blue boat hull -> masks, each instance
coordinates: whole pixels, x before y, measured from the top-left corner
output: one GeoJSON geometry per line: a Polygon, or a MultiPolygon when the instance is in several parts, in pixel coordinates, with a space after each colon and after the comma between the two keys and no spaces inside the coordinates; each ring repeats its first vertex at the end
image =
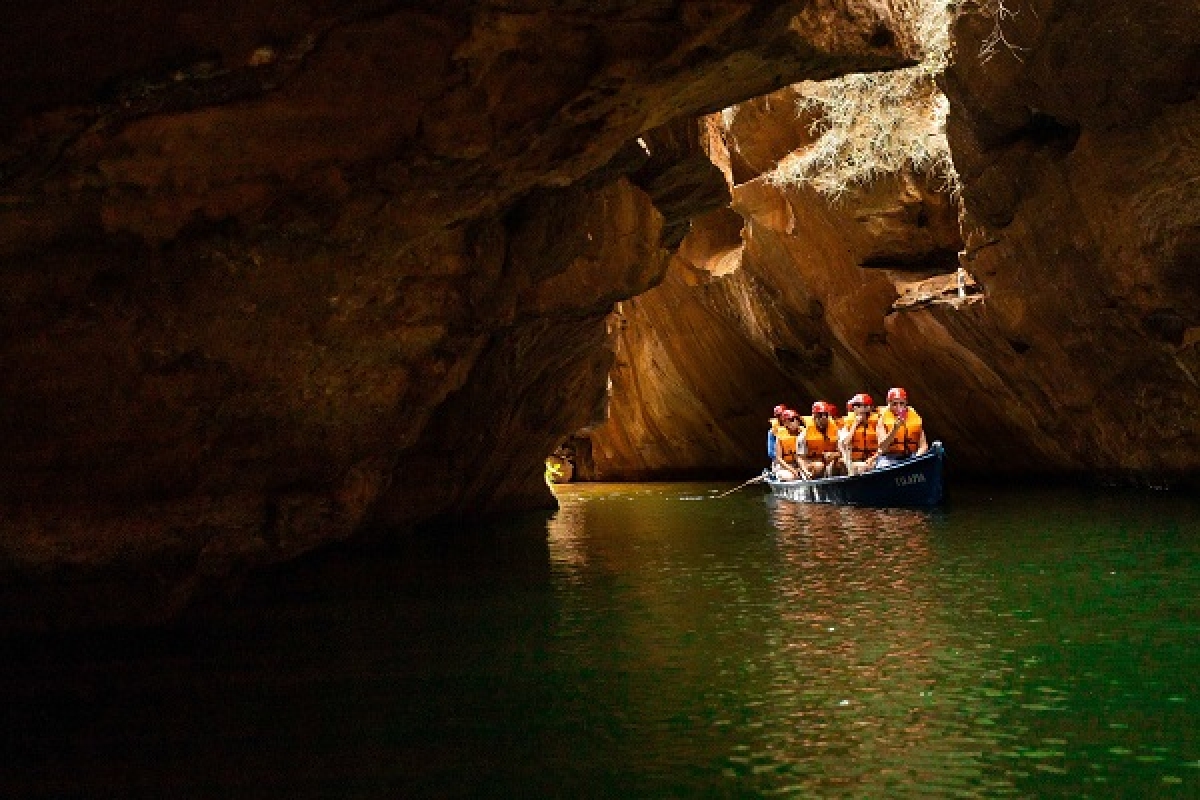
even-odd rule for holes
{"type": "Polygon", "coordinates": [[[797,502],[883,507],[902,506],[936,506],[943,500],[943,471],[945,454],[940,442],[935,442],[925,454],[857,476],[783,482],[770,479],[766,480],[774,495],[797,502]]]}

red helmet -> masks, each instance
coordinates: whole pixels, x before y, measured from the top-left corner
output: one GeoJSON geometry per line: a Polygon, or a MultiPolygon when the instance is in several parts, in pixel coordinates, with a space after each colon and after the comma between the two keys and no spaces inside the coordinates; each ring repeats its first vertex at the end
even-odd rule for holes
{"type": "Polygon", "coordinates": [[[812,411],[813,415],[821,414],[823,413],[827,414],[831,412],[831,408],[829,404],[824,401],[815,401],[812,406],[812,411]]]}
{"type": "Polygon", "coordinates": [[[887,401],[890,403],[895,400],[900,400],[906,402],[908,398],[906,390],[900,387],[890,388],[887,394],[887,401]]]}
{"type": "Polygon", "coordinates": [[[781,418],[781,416],[787,409],[786,405],[780,404],[774,407],[772,416],[776,418],[781,418]]]}
{"type": "Polygon", "coordinates": [[[847,402],[847,410],[852,411],[854,406],[859,405],[874,406],[873,400],[869,394],[858,393],[847,402]]]}
{"type": "Polygon", "coordinates": [[[793,410],[789,409],[785,409],[781,414],[781,420],[787,422],[785,421],[797,420],[800,416],[793,410]]]}

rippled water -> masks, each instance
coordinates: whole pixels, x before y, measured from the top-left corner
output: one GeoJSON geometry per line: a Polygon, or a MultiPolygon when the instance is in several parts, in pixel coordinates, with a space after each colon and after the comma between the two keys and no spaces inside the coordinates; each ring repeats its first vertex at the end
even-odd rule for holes
{"type": "Polygon", "coordinates": [[[1175,495],[1065,491],[957,491],[947,509],[931,512],[806,506],[773,500],[752,488],[715,500],[725,485],[565,486],[559,513],[506,525],[411,539],[385,552],[343,553],[270,576],[233,606],[173,632],[92,640],[28,641],[0,669],[4,693],[2,788],[20,796],[79,796],[576,797],[1199,797],[1200,787],[1200,507],[1175,495]]]}

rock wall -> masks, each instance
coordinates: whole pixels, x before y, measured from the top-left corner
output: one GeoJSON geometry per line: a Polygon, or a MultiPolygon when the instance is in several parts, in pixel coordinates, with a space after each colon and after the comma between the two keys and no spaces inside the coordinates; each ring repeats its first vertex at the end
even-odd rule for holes
{"type": "Polygon", "coordinates": [[[714,136],[710,151],[729,179],[737,219],[723,213],[698,220],[663,285],[626,303],[609,422],[588,432],[595,476],[607,479],[667,474],[673,464],[753,473],[763,465],[766,418],[773,404],[845,399],[864,388],[879,398],[889,385],[906,385],[934,435],[947,443],[957,475],[1073,477],[1192,487],[1200,464],[1200,247],[1200,100],[1200,14],[1188,4],[1152,3],[1134,12],[1116,2],[1047,2],[1027,4],[968,3],[954,30],[955,64],[943,80],[950,102],[950,143],[960,176],[969,296],[959,301],[949,274],[960,246],[955,203],[935,185],[901,174],[831,202],[802,187],[772,185],[761,176],[790,152],[810,146],[809,119],[797,120],[791,89],[737,107],[724,144],[714,136]]]}
{"type": "Polygon", "coordinates": [[[743,106],[727,143],[689,120],[798,81],[905,63],[886,3],[869,0],[579,2],[464,0],[257,1],[234,10],[206,2],[122,0],[108,3],[17,2],[0,31],[0,356],[0,627],[158,620],[249,570],[369,529],[389,531],[432,519],[549,506],[541,460],[567,432],[589,427],[596,477],[646,477],[699,469],[757,470],[766,408],[904,383],[960,468],[990,473],[1114,474],[1147,482],[1194,482],[1200,446],[1200,287],[1199,16],[1191,5],[1154,1],[1132,10],[1114,0],[1032,0],[966,3],[954,31],[956,63],[943,80],[951,104],[950,139],[961,176],[966,265],[982,293],[962,301],[940,294],[960,243],[954,205],[921,178],[899,174],[834,206],[802,188],[770,186],[761,174],[808,140],[805,130],[778,126],[787,93],[743,106]],[[611,424],[599,430],[612,365],[611,424]]]}
{"type": "Polygon", "coordinates": [[[658,283],[687,216],[722,202],[723,184],[675,123],[798,80],[902,63],[884,6],[868,2],[491,1],[261,0],[236,7],[182,0],[81,3],[50,0],[6,9],[0,49],[0,456],[0,625],[47,626],[159,619],[254,566],[284,559],[365,528],[390,529],[444,516],[549,506],[541,461],[563,434],[589,423],[602,403],[611,351],[608,315],[613,305],[658,283]]]}
{"type": "Polygon", "coordinates": [[[788,153],[811,144],[807,123],[796,119],[794,90],[787,89],[741,106],[725,133],[716,117],[708,121],[710,155],[733,183],[731,207],[696,219],[660,286],[624,303],[608,421],[587,431],[593,462],[583,476],[609,480],[677,475],[681,466],[695,473],[737,472],[750,476],[764,465],[766,421],[772,407],[781,401],[799,409],[820,398],[841,404],[857,391],[870,391],[881,401],[888,386],[903,383],[913,391],[915,404],[940,433],[949,430],[952,404],[961,398],[958,388],[948,397],[949,384],[962,379],[959,366],[944,376],[929,373],[930,351],[948,350],[943,359],[952,365],[963,348],[943,326],[963,315],[976,314],[976,295],[959,302],[956,293],[935,303],[907,303],[908,291],[936,282],[960,247],[956,206],[934,180],[909,174],[893,176],[835,203],[800,185],[775,185],[763,175],[788,153]],[[918,315],[936,321],[913,328],[909,318],[918,315]]]}
{"type": "Polygon", "coordinates": [[[1020,406],[1036,411],[1047,434],[1064,444],[1066,463],[1091,471],[1122,473],[1153,482],[1192,483],[1200,459],[1200,103],[1200,13],[1194,5],[1151,1],[1133,8],[1115,1],[1006,3],[1011,12],[1000,19],[988,4],[962,17],[955,28],[956,60],[944,83],[951,102],[949,137],[963,184],[968,268],[986,288],[993,339],[1011,344],[1010,382],[1020,406]]]}

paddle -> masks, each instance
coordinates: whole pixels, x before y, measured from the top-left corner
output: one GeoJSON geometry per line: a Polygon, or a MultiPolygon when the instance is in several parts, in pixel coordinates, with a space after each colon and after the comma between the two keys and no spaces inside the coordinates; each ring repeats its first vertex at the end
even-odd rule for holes
{"type": "Polygon", "coordinates": [[[756,483],[766,480],[768,476],[766,473],[763,473],[753,478],[734,488],[716,496],[712,499],[719,499],[724,497],[750,485],[756,483]]]}

